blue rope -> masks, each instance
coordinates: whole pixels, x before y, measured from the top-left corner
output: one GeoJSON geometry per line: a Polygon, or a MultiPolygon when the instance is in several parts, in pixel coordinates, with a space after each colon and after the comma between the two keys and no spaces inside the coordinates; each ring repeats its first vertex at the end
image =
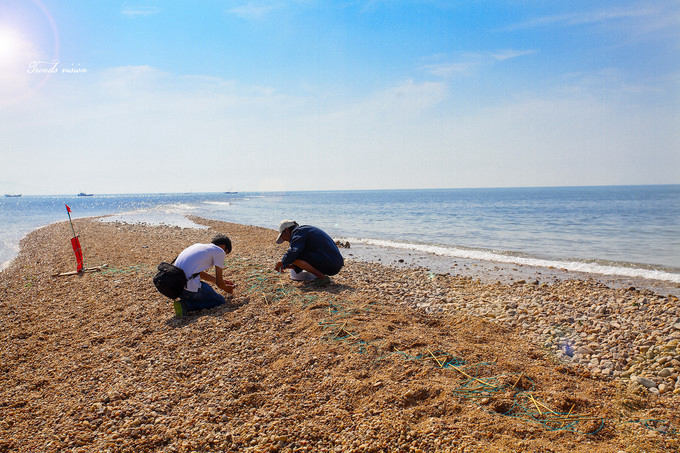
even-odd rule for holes
{"type": "MultiPolygon", "coordinates": [[[[489,413],[498,414],[542,425],[547,431],[569,431],[582,434],[591,435],[598,433],[605,425],[605,418],[595,418],[588,421],[599,421],[596,428],[586,432],[579,429],[580,421],[577,415],[559,412],[538,411],[534,404],[529,405],[529,394],[535,387],[534,381],[520,373],[487,376],[481,377],[483,369],[496,366],[491,362],[483,362],[468,364],[464,359],[440,350],[411,354],[404,351],[395,350],[376,358],[374,363],[397,356],[406,361],[431,361],[436,356],[437,366],[444,369],[456,368],[473,377],[466,380],[452,391],[456,396],[469,399],[489,413]],[[523,388],[513,394],[512,405],[503,413],[490,411],[480,404],[480,400],[497,396],[501,393],[513,390],[519,379],[524,379],[523,384],[530,383],[529,389],[523,388]],[[513,378],[519,376],[514,385],[502,384],[501,377],[513,378]],[[568,416],[573,417],[577,420],[568,420],[568,416]]],[[[376,343],[384,340],[365,341],[359,335],[346,320],[357,314],[369,313],[375,302],[371,302],[362,307],[348,307],[349,303],[334,297],[324,300],[314,295],[302,295],[297,288],[277,285],[271,276],[264,274],[261,269],[255,268],[246,278],[249,284],[247,293],[263,293],[269,300],[276,301],[288,297],[294,302],[305,307],[315,303],[322,302],[328,306],[328,316],[319,321],[319,325],[324,333],[321,337],[327,341],[337,341],[345,343],[357,353],[365,354],[371,346],[375,352],[380,351],[376,343]]],[[[678,433],[674,429],[663,431],[649,425],[660,421],[650,419],[642,422],[647,428],[664,433],[678,433]]]]}

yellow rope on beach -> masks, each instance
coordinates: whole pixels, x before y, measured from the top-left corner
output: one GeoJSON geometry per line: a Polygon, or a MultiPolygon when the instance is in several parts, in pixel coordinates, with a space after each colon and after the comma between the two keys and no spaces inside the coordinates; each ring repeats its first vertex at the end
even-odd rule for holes
{"type": "Polygon", "coordinates": [[[557,416],[559,416],[559,414],[555,412],[544,404],[539,401],[539,404],[545,408],[546,409],[553,414],[557,416]]]}
{"type": "Polygon", "coordinates": [[[568,421],[581,421],[602,420],[603,418],[604,417],[590,416],[579,416],[575,414],[574,415],[568,418],[564,417],[553,417],[547,420],[553,421],[556,420],[565,420],[564,424],[568,421]]]}
{"type": "Polygon", "coordinates": [[[347,334],[347,336],[355,337],[356,339],[356,335],[351,332],[350,332],[343,328],[343,329],[340,330],[343,331],[347,334]]]}
{"type": "Polygon", "coordinates": [[[339,337],[339,334],[343,331],[345,326],[347,323],[347,321],[345,321],[338,329],[334,334],[334,337],[339,337]]]}
{"type": "MultiPolygon", "coordinates": [[[[484,376],[477,367],[492,364],[488,363],[480,363],[476,365],[466,365],[463,360],[441,351],[434,352],[430,349],[409,353],[392,346],[392,352],[401,354],[406,361],[422,360],[424,364],[432,358],[440,369],[452,368],[470,380],[451,390],[458,397],[473,398],[481,405],[486,405],[494,396],[506,399],[508,390],[513,393],[514,404],[504,415],[515,416],[527,421],[542,423],[547,429],[554,430],[564,429],[576,432],[580,432],[574,425],[588,421],[602,421],[601,426],[586,434],[594,434],[604,426],[604,418],[588,414],[584,415],[574,414],[575,403],[566,414],[558,414],[532,394],[533,380],[522,373],[508,373],[492,376],[484,376]],[[501,382],[513,382],[511,388],[501,382]],[[537,411],[538,416],[533,412],[532,405],[537,411]],[[494,395],[498,391],[507,393],[494,395]],[[525,391],[528,386],[532,389],[525,391]],[[471,373],[481,377],[475,377],[471,373]]],[[[353,303],[336,297],[326,298],[304,295],[296,288],[291,288],[280,282],[275,282],[265,276],[254,274],[251,280],[253,284],[249,291],[252,295],[261,292],[265,303],[269,304],[283,298],[291,302],[302,302],[305,308],[322,309],[326,304],[329,316],[318,323],[325,332],[323,336],[326,340],[342,341],[349,345],[360,345],[359,353],[364,353],[369,346],[376,347],[376,353],[380,352],[381,347],[368,340],[361,340],[364,335],[362,326],[365,319],[364,313],[374,302],[353,303]],[[352,327],[355,332],[350,332],[348,326],[352,327]]],[[[380,306],[380,313],[397,313],[380,306]]],[[[391,355],[387,354],[376,359],[381,360],[391,355]]],[[[492,362],[499,361],[497,355],[492,362]]]]}
{"type": "Polygon", "coordinates": [[[454,392],[461,393],[467,393],[465,394],[473,393],[480,390],[486,390],[489,388],[483,385],[478,385],[480,386],[475,387],[460,389],[453,389],[454,392]]]}
{"type": "Polygon", "coordinates": [[[447,366],[457,371],[465,376],[469,378],[477,381],[488,387],[496,388],[497,386],[484,381],[468,374],[455,365],[451,365],[447,366]]]}
{"type": "MultiPolygon", "coordinates": [[[[575,403],[573,403],[566,417],[567,419],[569,418],[572,411],[575,405],[575,403]]],[[[567,420],[566,420],[562,423],[561,427],[564,427],[565,423],[566,425],[567,420]]]]}
{"type": "MultiPolygon", "coordinates": [[[[534,394],[529,393],[529,398],[533,401],[535,405],[537,404],[541,406],[549,412],[553,414],[558,417],[561,415],[555,412],[540,401],[535,399],[533,395],[534,394]]],[[[539,414],[543,415],[542,414],[542,413],[539,408],[539,414]]]]}
{"type": "Polygon", "coordinates": [[[538,405],[532,394],[529,394],[529,396],[531,400],[535,406],[541,416],[543,415],[541,410],[538,405]]]}
{"type": "Polygon", "coordinates": [[[443,366],[443,365],[435,355],[428,349],[428,353],[432,356],[439,366],[441,369],[443,366]]]}
{"type": "Polygon", "coordinates": [[[517,384],[518,384],[523,376],[523,372],[521,372],[520,375],[510,389],[511,390],[513,390],[517,384]]]}

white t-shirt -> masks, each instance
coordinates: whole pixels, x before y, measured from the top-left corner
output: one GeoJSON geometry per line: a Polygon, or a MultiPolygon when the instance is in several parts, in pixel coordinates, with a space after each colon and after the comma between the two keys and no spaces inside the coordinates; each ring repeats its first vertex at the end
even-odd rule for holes
{"type": "Polygon", "coordinates": [[[183,270],[188,280],[185,289],[192,292],[197,292],[200,287],[200,274],[193,278],[190,277],[194,274],[208,270],[213,266],[222,268],[226,257],[225,251],[220,247],[214,244],[202,244],[198,243],[188,247],[180,253],[175,262],[174,265],[183,270]]]}

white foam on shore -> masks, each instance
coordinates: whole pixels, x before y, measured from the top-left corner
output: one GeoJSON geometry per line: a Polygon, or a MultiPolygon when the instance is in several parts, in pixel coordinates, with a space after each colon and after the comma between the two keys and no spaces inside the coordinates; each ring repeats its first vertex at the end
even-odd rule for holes
{"type": "Polygon", "coordinates": [[[201,203],[205,204],[217,206],[230,206],[231,204],[230,202],[216,201],[204,201],[201,203]]]}
{"type": "Polygon", "coordinates": [[[3,241],[2,245],[4,249],[9,251],[11,253],[5,254],[3,249],[3,255],[0,259],[5,259],[5,261],[0,262],[0,271],[7,269],[19,253],[19,249],[18,242],[15,244],[10,244],[3,241]]]}
{"type": "Polygon", "coordinates": [[[158,210],[165,213],[172,214],[183,214],[188,211],[192,211],[198,209],[198,206],[184,203],[174,203],[172,204],[161,205],[151,209],[152,210],[158,210]]]}
{"type": "Polygon", "coordinates": [[[175,215],[170,214],[163,216],[155,215],[139,214],[137,215],[127,214],[125,215],[114,215],[105,217],[100,220],[103,222],[108,222],[113,223],[118,222],[122,223],[135,224],[154,226],[171,226],[183,228],[202,229],[206,229],[207,227],[193,222],[184,216],[179,214],[175,215]]]}
{"type": "Polygon", "coordinates": [[[117,213],[103,217],[100,221],[107,222],[117,222],[133,224],[144,224],[154,226],[175,226],[183,228],[204,229],[208,227],[197,224],[188,219],[186,215],[197,209],[199,206],[183,203],[172,203],[170,204],[164,204],[147,208],[141,208],[117,213]]]}
{"type": "Polygon", "coordinates": [[[46,228],[52,224],[44,224],[28,230],[18,232],[20,233],[8,241],[5,237],[5,239],[0,240],[0,249],[9,250],[11,257],[7,260],[0,263],[0,271],[3,271],[9,267],[18,255],[20,251],[20,242],[29,234],[33,231],[37,231],[41,229],[46,228]]]}
{"type": "Polygon", "coordinates": [[[557,268],[578,272],[659,280],[680,283],[680,274],[660,270],[599,264],[590,262],[549,260],[545,259],[508,255],[490,251],[409,243],[385,240],[350,238],[344,238],[340,240],[375,246],[401,249],[452,257],[538,267],[557,268]]]}

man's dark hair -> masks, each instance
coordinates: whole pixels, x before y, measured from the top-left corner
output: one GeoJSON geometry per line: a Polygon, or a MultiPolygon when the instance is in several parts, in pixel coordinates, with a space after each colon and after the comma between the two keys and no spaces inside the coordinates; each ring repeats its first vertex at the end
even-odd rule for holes
{"type": "Polygon", "coordinates": [[[211,243],[220,246],[220,245],[224,245],[225,246],[225,250],[227,253],[231,253],[232,247],[230,239],[225,235],[219,234],[212,239],[211,243]]]}

